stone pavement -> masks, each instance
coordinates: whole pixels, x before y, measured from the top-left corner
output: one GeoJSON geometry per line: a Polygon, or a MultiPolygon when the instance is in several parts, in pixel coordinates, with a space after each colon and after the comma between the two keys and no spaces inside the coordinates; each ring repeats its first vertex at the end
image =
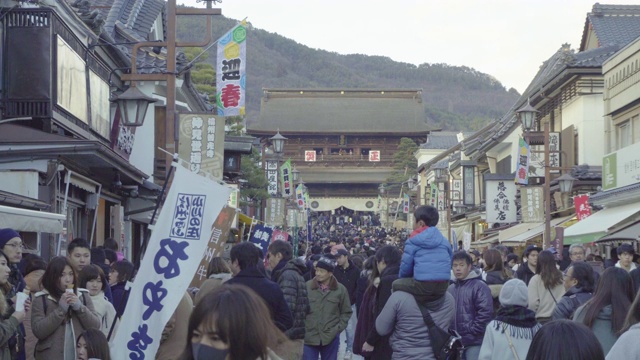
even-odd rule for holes
{"type": "MultiPolygon", "coordinates": [[[[346,347],[346,339],[345,332],[343,331],[340,336],[340,346],[338,354],[338,360],[343,360],[344,358],[345,351],[346,347]]],[[[352,360],[364,360],[364,358],[358,355],[353,355],[352,360]]]]}

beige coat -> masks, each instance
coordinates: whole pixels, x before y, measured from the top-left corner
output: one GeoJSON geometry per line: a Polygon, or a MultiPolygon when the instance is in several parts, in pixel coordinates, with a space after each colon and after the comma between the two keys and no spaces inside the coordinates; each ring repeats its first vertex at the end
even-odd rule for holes
{"type": "Polygon", "coordinates": [[[219,287],[225,282],[231,278],[231,274],[227,273],[221,273],[219,274],[214,274],[204,281],[200,287],[200,290],[196,294],[194,300],[194,306],[196,306],[204,296],[219,287]]]}
{"type": "Polygon", "coordinates": [[[557,303],[566,292],[562,283],[551,289],[546,289],[540,275],[536,274],[531,279],[528,286],[528,308],[536,313],[536,318],[550,318],[552,315],[557,303]]]}
{"type": "Polygon", "coordinates": [[[188,337],[188,323],[193,308],[193,304],[191,298],[188,293],[185,293],[169,321],[163,330],[162,337],[159,348],[156,355],[156,360],[172,360],[179,359],[184,350],[185,349],[188,337]]]}
{"type": "Polygon", "coordinates": [[[91,328],[100,330],[100,318],[95,311],[93,304],[87,290],[83,289],[78,289],[78,294],[83,305],[78,311],[70,310],[67,314],[59,307],[58,301],[52,298],[46,290],[37,293],[32,301],[31,318],[31,325],[33,333],[37,339],[35,360],[62,360],[64,355],[65,323],[70,317],[76,339],[85,329],[91,328]]]}

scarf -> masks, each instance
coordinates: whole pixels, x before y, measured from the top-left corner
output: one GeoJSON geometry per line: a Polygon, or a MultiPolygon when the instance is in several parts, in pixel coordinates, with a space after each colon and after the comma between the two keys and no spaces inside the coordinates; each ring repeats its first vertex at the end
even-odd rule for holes
{"type": "Polygon", "coordinates": [[[513,305],[509,305],[505,306],[502,306],[498,309],[495,321],[495,329],[500,332],[504,333],[506,327],[510,328],[510,334],[512,338],[532,339],[536,332],[541,328],[541,324],[538,323],[535,318],[535,312],[525,307],[513,305]],[[508,324],[512,326],[504,326],[508,324]]]}
{"type": "Polygon", "coordinates": [[[411,238],[422,232],[427,229],[428,229],[428,226],[424,226],[416,229],[410,234],[409,238],[411,238]]]}

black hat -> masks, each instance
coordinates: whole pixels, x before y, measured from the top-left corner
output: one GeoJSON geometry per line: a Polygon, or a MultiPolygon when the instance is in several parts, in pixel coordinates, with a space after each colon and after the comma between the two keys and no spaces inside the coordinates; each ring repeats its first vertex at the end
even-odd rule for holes
{"type": "Polygon", "coordinates": [[[336,253],[336,256],[349,256],[349,252],[347,250],[343,249],[338,249],[336,253]]]}
{"type": "Polygon", "coordinates": [[[527,246],[524,252],[524,256],[527,257],[531,251],[535,251],[540,252],[543,250],[542,248],[535,245],[530,245],[528,246],[527,246]]]}
{"type": "Polygon", "coordinates": [[[335,269],[336,265],[336,261],[334,257],[332,255],[328,254],[321,257],[316,264],[316,268],[321,268],[328,271],[333,273],[335,269]]]}

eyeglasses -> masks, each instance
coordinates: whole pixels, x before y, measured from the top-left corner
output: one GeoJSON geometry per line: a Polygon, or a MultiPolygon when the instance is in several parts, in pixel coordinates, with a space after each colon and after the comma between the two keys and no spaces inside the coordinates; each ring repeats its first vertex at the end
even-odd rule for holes
{"type": "Polygon", "coordinates": [[[21,243],[6,243],[5,246],[11,246],[15,249],[25,250],[25,246],[21,243]]]}
{"type": "Polygon", "coordinates": [[[569,255],[574,256],[583,256],[585,255],[584,252],[573,252],[569,255]]]}

